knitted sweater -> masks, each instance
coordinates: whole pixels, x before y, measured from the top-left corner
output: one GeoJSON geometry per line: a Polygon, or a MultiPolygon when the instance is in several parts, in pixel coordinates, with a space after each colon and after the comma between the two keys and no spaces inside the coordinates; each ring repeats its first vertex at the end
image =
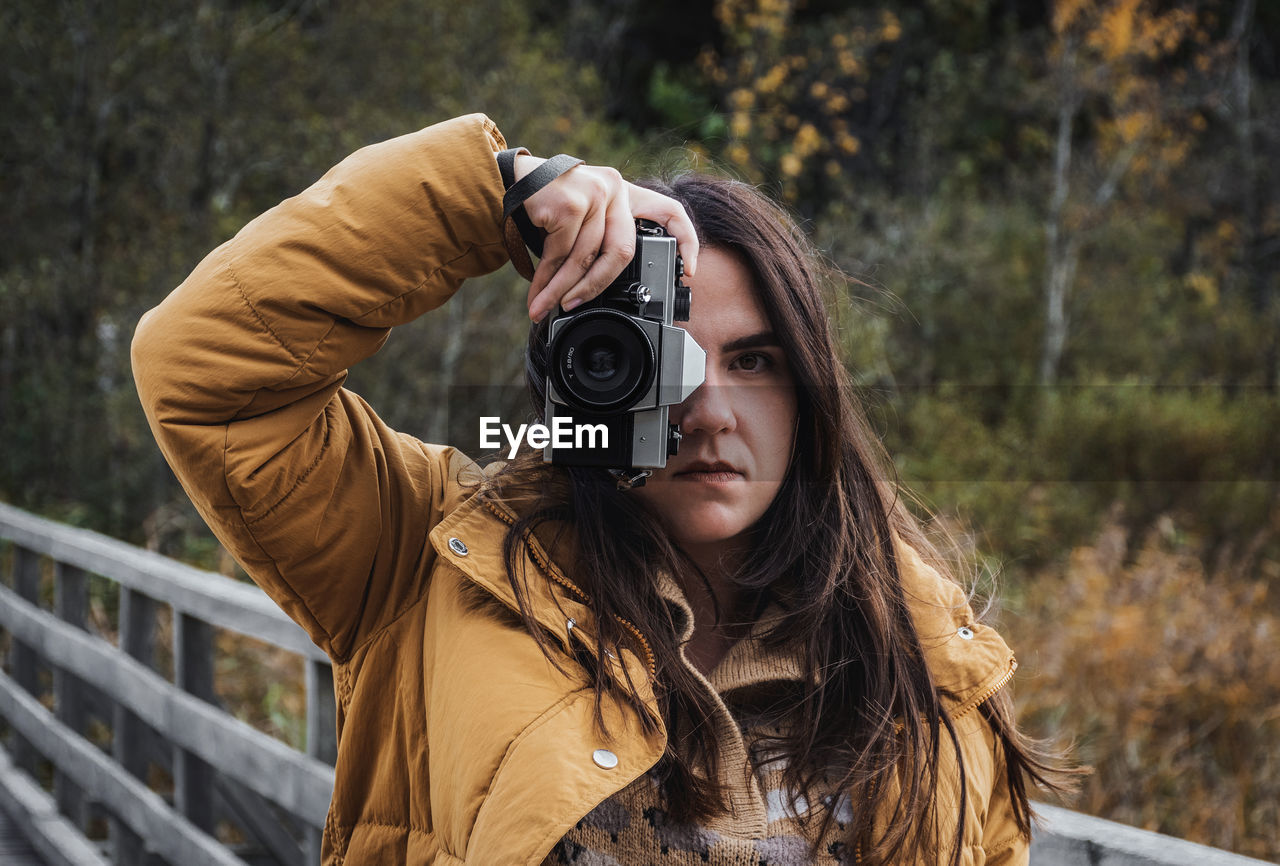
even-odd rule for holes
{"type": "MultiPolygon", "coordinates": [[[[598,806],[565,835],[546,860],[543,866],[684,866],[797,866],[854,862],[843,832],[854,815],[848,797],[812,791],[793,800],[783,782],[784,763],[770,758],[769,741],[780,733],[772,707],[792,705],[803,684],[800,658],[793,650],[768,648],[758,639],[778,612],[770,608],[747,637],[735,644],[707,678],[685,659],[685,663],[713,698],[715,733],[721,753],[720,781],[728,795],[729,812],[701,823],[686,823],[668,814],[653,776],[647,773],[598,806]],[[824,806],[835,810],[835,819],[820,844],[816,861],[811,854],[812,837],[823,829],[824,806]],[[800,819],[811,811],[811,804],[819,805],[808,822],[800,819]]],[[[693,632],[693,614],[680,587],[668,578],[660,580],[659,590],[670,606],[683,643],[693,632]]]]}

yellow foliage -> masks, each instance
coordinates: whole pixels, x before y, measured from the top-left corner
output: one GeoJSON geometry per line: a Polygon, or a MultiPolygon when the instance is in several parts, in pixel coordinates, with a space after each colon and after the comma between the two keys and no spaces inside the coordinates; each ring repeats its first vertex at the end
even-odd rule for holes
{"type": "Polygon", "coordinates": [[[1280,653],[1276,652],[1280,615],[1261,574],[1207,571],[1198,550],[1187,542],[1171,517],[1165,516],[1135,554],[1119,525],[1108,527],[1092,546],[1075,550],[1065,568],[1035,578],[1021,589],[1026,608],[1006,628],[1024,663],[1019,679],[1025,718],[1045,721],[1078,740],[1081,759],[1095,766],[1095,773],[1085,781],[1079,809],[1263,858],[1280,850],[1280,831],[1260,804],[1280,802],[1280,653]]]}
{"type": "Polygon", "coordinates": [[[745,167],[750,165],[750,153],[747,147],[740,143],[734,143],[727,148],[725,153],[729,161],[737,165],[745,167]]]}
{"type": "Polygon", "coordinates": [[[1182,43],[1193,36],[1197,23],[1195,14],[1186,8],[1176,8],[1159,13],[1150,0],[1059,0],[1053,12],[1053,29],[1061,38],[1073,33],[1083,37],[1084,43],[1108,63],[1145,58],[1152,61],[1175,52],[1182,43]]]}
{"type": "Polygon", "coordinates": [[[1092,46],[1100,49],[1105,59],[1113,60],[1128,53],[1132,48],[1137,8],[1143,0],[1122,0],[1111,8],[1104,10],[1098,27],[1089,34],[1089,41],[1092,46]]]}
{"type": "Polygon", "coordinates": [[[1054,5],[1052,15],[1051,25],[1055,33],[1063,33],[1069,29],[1084,12],[1086,6],[1090,5],[1088,0],[1059,0],[1054,5]]]}
{"type": "Polygon", "coordinates": [[[824,145],[824,140],[816,128],[810,123],[803,123],[797,132],[793,142],[793,152],[802,159],[806,158],[819,150],[824,145]]]}
{"type": "Polygon", "coordinates": [[[1160,161],[1163,166],[1177,166],[1185,160],[1190,151],[1190,141],[1184,137],[1172,137],[1166,133],[1160,151],[1160,161]]]}
{"type": "Polygon", "coordinates": [[[837,54],[837,59],[841,72],[847,75],[854,76],[860,76],[863,72],[863,67],[860,61],[853,52],[846,50],[842,50],[837,54]]]}
{"type": "Polygon", "coordinates": [[[794,153],[789,152],[782,157],[779,164],[784,175],[794,178],[800,174],[803,168],[803,161],[794,153]]]}
{"type": "Polygon", "coordinates": [[[896,15],[891,11],[886,9],[882,11],[881,18],[881,28],[880,37],[886,42],[895,42],[901,37],[902,29],[900,21],[896,15]]]}
{"type": "Polygon", "coordinates": [[[1219,298],[1219,286],[1217,281],[1212,275],[1197,271],[1188,274],[1185,278],[1186,285],[1198,294],[1205,304],[1212,307],[1217,305],[1219,298]]]}
{"type": "Polygon", "coordinates": [[[744,30],[761,35],[780,37],[785,34],[793,9],[793,2],[789,0],[718,0],[715,9],[715,17],[726,32],[740,32],[744,30]]]}
{"type": "Polygon", "coordinates": [[[789,70],[786,64],[779,63],[773,66],[767,74],[756,80],[754,87],[757,92],[764,94],[771,94],[778,90],[787,77],[789,70]]]}
{"type": "Polygon", "coordinates": [[[1136,110],[1122,115],[1116,120],[1116,127],[1122,141],[1127,144],[1135,141],[1144,136],[1152,125],[1153,119],[1148,111],[1136,110]]]}

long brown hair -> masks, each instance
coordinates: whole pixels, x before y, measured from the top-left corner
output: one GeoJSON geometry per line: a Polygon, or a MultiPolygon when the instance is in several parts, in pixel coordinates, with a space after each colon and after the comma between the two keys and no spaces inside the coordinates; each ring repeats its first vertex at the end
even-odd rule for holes
{"type": "MultiPolygon", "coordinates": [[[[959,862],[965,810],[963,760],[959,765],[961,801],[952,839],[940,839],[935,804],[944,735],[960,751],[951,719],[941,702],[908,609],[894,548],[894,538],[928,551],[918,525],[901,503],[884,450],[858,408],[847,372],[839,360],[823,296],[827,269],[807,238],[787,213],[747,183],[686,173],[668,182],[645,184],[683,203],[704,245],[735,253],[747,267],[795,378],[799,418],[793,461],[773,504],[753,529],[754,553],[732,580],[757,615],[771,601],[785,612],[763,638],[766,644],[793,647],[803,660],[803,690],[787,708],[785,734],[769,743],[770,755],[785,759],[786,784],[796,793],[831,787],[874,809],[856,809],[848,846],[870,864],[919,857],[959,862]]],[[[713,732],[713,702],[682,660],[675,625],[652,576],[664,568],[687,586],[703,576],[637,499],[617,490],[614,478],[598,469],[546,469],[530,454],[500,473],[487,495],[500,496],[510,483],[557,476],[568,480],[568,495],[546,488],[539,504],[524,513],[508,533],[506,550],[509,575],[527,624],[551,661],[559,663],[528,608],[527,574],[518,573],[520,543],[528,532],[560,520],[574,528],[577,567],[572,577],[593,610],[599,647],[634,647],[637,630],[652,651],[657,683],[657,714],[672,736],[657,770],[669,811],[692,820],[724,808],[724,793],[716,783],[721,758],[713,732]]],[[[1053,784],[1053,762],[1017,733],[1006,698],[983,708],[1003,747],[1020,827],[1030,832],[1025,776],[1053,784]]],[[[632,683],[619,683],[583,657],[600,702],[608,693],[633,705],[649,731],[660,723],[632,683]]],[[[530,329],[526,371],[533,405],[540,416],[546,392],[546,332],[544,323],[530,329]]],[[[827,808],[820,838],[834,818],[827,808]]]]}

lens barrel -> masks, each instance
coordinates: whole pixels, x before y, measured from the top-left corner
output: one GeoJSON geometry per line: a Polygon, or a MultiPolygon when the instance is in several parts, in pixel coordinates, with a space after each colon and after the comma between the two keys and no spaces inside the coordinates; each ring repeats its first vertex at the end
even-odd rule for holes
{"type": "Polygon", "coordinates": [[[656,352],[649,336],[632,317],[615,310],[604,308],[580,313],[572,318],[553,338],[550,348],[550,371],[561,397],[569,404],[583,411],[596,413],[627,410],[652,387],[656,364],[656,352]]]}

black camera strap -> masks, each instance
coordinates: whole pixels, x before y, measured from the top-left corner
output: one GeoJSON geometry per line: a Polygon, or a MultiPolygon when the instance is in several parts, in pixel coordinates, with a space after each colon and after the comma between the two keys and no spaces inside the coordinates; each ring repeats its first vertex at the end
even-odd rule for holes
{"type": "Polygon", "coordinates": [[[529,252],[540,258],[543,253],[544,232],[532,224],[523,206],[526,200],[560,176],[585,161],[565,154],[559,154],[547,160],[517,182],[515,178],[515,157],[529,152],[523,148],[513,148],[498,152],[497,158],[506,193],[503,202],[504,243],[516,269],[526,279],[532,280],[534,271],[529,252]]]}

